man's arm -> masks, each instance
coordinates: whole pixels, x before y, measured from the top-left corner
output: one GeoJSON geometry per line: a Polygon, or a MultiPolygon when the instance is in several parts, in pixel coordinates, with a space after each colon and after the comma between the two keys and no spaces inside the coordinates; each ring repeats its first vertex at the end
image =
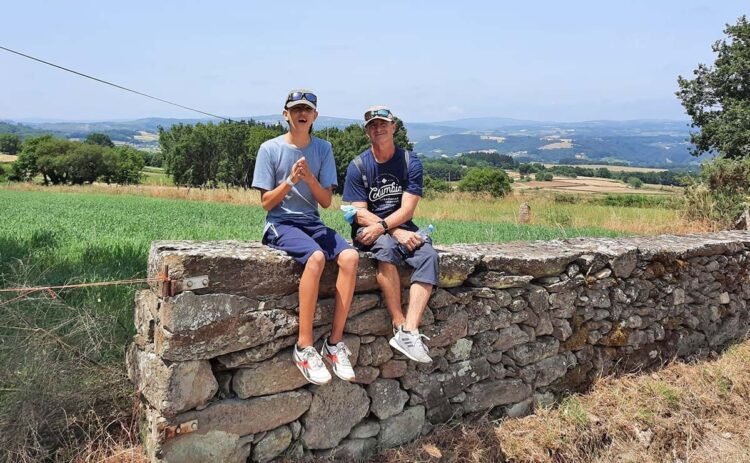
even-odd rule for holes
{"type": "Polygon", "coordinates": [[[374,224],[378,224],[381,220],[385,220],[389,229],[394,229],[412,219],[419,201],[421,197],[405,192],[403,194],[401,207],[388,216],[384,219],[379,218],[378,216],[367,210],[367,202],[352,202],[351,204],[358,209],[356,217],[358,224],[364,227],[374,224]]]}
{"type": "Polygon", "coordinates": [[[398,242],[406,247],[410,251],[414,250],[422,243],[422,239],[417,233],[398,228],[397,227],[412,219],[420,198],[419,196],[404,192],[401,207],[385,218],[381,219],[366,208],[366,202],[352,202],[353,206],[358,208],[356,216],[357,223],[363,227],[362,231],[356,239],[366,245],[370,245],[386,231],[379,222],[384,219],[388,227],[388,231],[398,242]]]}

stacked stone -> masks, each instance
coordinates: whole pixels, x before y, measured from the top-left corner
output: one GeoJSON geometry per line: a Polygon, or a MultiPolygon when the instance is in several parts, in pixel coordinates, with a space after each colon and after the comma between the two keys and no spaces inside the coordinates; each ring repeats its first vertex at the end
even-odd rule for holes
{"type": "MultiPolygon", "coordinates": [[[[519,416],[531,412],[535,403],[548,402],[559,392],[586,388],[597,375],[623,370],[653,368],[673,358],[700,357],[748,336],[750,287],[750,232],[722,232],[717,234],[615,239],[582,239],[488,245],[458,245],[441,247],[440,287],[433,292],[421,326],[434,361],[430,364],[417,364],[393,352],[387,342],[392,328],[374,279],[375,264],[367,254],[362,254],[355,297],[345,331],[358,379],[353,385],[335,378],[326,386],[308,385],[290,359],[298,328],[296,291],[302,268],[285,255],[252,242],[154,242],[149,257],[149,276],[156,277],[166,265],[173,280],[204,276],[209,286],[168,297],[157,297],[157,288],[141,291],[136,298],[135,320],[138,333],[128,351],[128,369],[148,415],[147,446],[153,461],[269,461],[280,456],[299,457],[311,454],[351,459],[364,457],[379,448],[399,446],[430,430],[433,425],[473,413],[492,410],[495,415],[519,416]]],[[[316,343],[331,329],[336,267],[328,264],[321,283],[321,299],[313,322],[316,343]]]]}

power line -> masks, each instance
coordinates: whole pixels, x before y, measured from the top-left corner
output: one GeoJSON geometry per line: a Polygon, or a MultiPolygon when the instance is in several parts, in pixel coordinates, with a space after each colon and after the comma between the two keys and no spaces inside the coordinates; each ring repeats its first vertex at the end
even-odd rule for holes
{"type": "Polygon", "coordinates": [[[7,51],[26,58],[81,76],[104,84],[142,96],[184,109],[192,111],[220,119],[226,120],[231,122],[230,118],[217,115],[179,104],[138,91],[95,77],[43,60],[5,47],[0,46],[0,49],[7,51]]]}

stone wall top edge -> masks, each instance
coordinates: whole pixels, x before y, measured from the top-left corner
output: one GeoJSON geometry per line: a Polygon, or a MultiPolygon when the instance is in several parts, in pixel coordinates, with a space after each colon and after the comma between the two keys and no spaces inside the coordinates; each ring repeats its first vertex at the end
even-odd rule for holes
{"type": "MultiPolygon", "coordinates": [[[[682,255],[705,251],[702,255],[721,254],[721,246],[735,245],[735,252],[741,247],[750,248],[750,231],[724,231],[713,233],[678,235],[642,236],[615,238],[581,238],[529,241],[515,241],[499,243],[481,243],[444,245],[437,243],[435,247],[443,254],[451,254],[471,260],[494,257],[527,260],[555,257],[570,257],[577,255],[601,253],[611,257],[638,249],[648,255],[662,253],[682,255]]],[[[154,241],[151,246],[149,260],[154,261],[158,255],[177,255],[185,257],[216,257],[234,259],[249,259],[276,260],[283,262],[293,260],[280,251],[274,250],[256,241],[221,240],[211,241],[181,241],[154,241]]]]}
{"type": "MultiPolygon", "coordinates": [[[[441,245],[435,245],[441,257],[441,287],[461,286],[474,273],[490,270],[506,275],[527,275],[536,278],[558,275],[564,271],[568,265],[584,256],[602,256],[611,263],[623,257],[630,262],[635,258],[641,261],[733,254],[750,249],[750,231],[728,231],[708,234],[647,236],[614,238],[578,238],[562,240],[441,245]]],[[[284,253],[270,248],[256,241],[223,240],[219,241],[154,241],[151,246],[148,263],[149,276],[153,277],[161,273],[165,265],[169,265],[169,273],[172,279],[206,274],[213,283],[206,292],[224,292],[263,298],[282,296],[295,293],[303,268],[284,253]]],[[[376,265],[369,253],[361,253],[356,292],[361,293],[376,289],[374,278],[376,265]]],[[[321,296],[333,294],[336,275],[335,265],[328,265],[321,281],[321,296]]]]}

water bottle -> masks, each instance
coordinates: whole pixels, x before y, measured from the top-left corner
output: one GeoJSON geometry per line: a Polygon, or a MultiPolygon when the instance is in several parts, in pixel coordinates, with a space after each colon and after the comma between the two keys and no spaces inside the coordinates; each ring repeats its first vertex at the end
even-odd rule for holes
{"type": "MultiPolygon", "coordinates": [[[[421,238],[423,243],[427,241],[427,239],[434,230],[435,227],[430,223],[425,229],[418,229],[417,235],[421,238]]],[[[399,243],[397,247],[398,251],[402,256],[404,258],[408,257],[409,253],[408,249],[406,247],[399,243]]]]}

